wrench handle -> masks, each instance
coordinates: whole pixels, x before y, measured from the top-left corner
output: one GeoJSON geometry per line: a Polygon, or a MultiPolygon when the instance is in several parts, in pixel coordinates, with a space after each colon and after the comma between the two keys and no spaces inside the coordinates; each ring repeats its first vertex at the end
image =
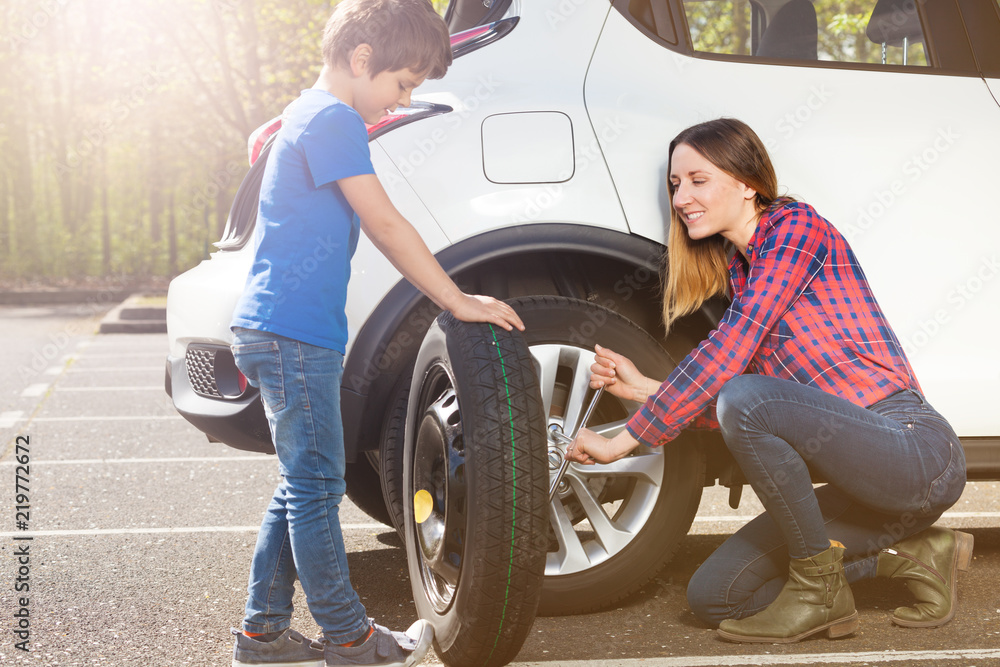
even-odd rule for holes
{"type": "MultiPolygon", "coordinates": [[[[597,391],[591,401],[587,409],[570,439],[567,452],[579,433],[580,429],[584,428],[588,422],[604,390],[602,385],[597,391]]],[[[564,458],[550,487],[549,492],[549,502],[551,503],[555,497],[559,486],[568,468],[570,462],[569,459],[564,458]]]]}

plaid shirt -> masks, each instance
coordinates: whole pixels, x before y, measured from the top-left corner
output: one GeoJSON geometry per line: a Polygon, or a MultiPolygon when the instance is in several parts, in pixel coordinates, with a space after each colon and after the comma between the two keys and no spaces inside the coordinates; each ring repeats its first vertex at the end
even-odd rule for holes
{"type": "Polygon", "coordinates": [[[774,207],[762,215],[747,250],[750,268],[738,252],[729,265],[732,302],[718,327],[678,366],[628,423],[628,432],[648,446],[661,446],[677,436],[685,426],[716,428],[715,401],[723,385],[738,374],[751,373],[786,379],[813,386],[865,408],[896,392],[907,388],[920,389],[900,344],[877,303],[853,251],[843,236],[811,207],[798,201],[774,207]]]}

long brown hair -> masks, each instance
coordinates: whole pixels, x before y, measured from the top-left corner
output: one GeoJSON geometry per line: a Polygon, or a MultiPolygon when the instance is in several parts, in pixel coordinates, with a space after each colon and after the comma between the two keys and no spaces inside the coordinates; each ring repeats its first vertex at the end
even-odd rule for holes
{"type": "MultiPolygon", "coordinates": [[[[667,332],[676,320],[697,310],[711,297],[726,294],[728,287],[728,265],[729,243],[720,233],[701,240],[692,240],[673,205],[674,187],[669,177],[673,152],[680,143],[689,146],[718,168],[756,191],[754,205],[758,212],[763,212],[778,200],[776,175],[766,149],[756,133],[746,123],[730,118],[722,118],[694,125],[684,130],[670,142],[667,185],[671,204],[671,222],[662,275],[663,303],[663,319],[667,332]]],[[[792,199],[783,197],[781,201],[792,199]]]]}

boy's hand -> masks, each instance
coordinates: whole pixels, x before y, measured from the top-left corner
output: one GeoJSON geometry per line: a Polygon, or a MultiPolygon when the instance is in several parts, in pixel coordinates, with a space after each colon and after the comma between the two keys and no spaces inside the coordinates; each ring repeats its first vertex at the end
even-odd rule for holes
{"type": "Polygon", "coordinates": [[[361,174],[336,181],[345,197],[360,219],[362,229],[379,251],[383,253],[402,275],[440,307],[451,312],[457,319],[468,322],[484,322],[498,325],[509,331],[515,327],[522,331],[525,325],[509,305],[490,297],[469,295],[462,292],[439,264],[418,233],[393,205],[375,174],[361,174]]]}
{"type": "Polygon", "coordinates": [[[459,320],[467,322],[482,322],[499,325],[508,331],[515,327],[520,331],[524,331],[524,324],[511,306],[492,297],[487,296],[463,294],[456,305],[451,309],[451,313],[459,320]]]}

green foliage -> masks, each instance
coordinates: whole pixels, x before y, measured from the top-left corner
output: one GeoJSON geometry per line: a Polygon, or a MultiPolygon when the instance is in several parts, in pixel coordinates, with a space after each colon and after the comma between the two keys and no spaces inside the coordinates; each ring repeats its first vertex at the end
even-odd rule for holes
{"type": "Polygon", "coordinates": [[[6,0],[0,8],[0,149],[7,158],[0,165],[0,279],[37,281],[90,276],[170,276],[194,266],[220,236],[235,191],[247,168],[246,138],[255,128],[276,115],[304,88],[313,84],[321,65],[319,46],[323,27],[337,0],[104,0],[70,1],[6,0]]]}
{"type": "Polygon", "coordinates": [[[700,51],[733,55],[750,55],[750,3],[746,0],[725,1],[713,0],[697,0],[683,3],[692,38],[694,49],[700,51]]]}
{"type": "MultiPolygon", "coordinates": [[[[812,0],[817,15],[818,39],[818,55],[820,60],[882,64],[882,45],[870,41],[865,32],[875,4],[874,0],[812,0]]],[[[684,7],[694,49],[703,52],[745,56],[751,54],[751,6],[747,0],[685,0],[684,7]]],[[[927,62],[922,44],[911,44],[908,50],[907,65],[925,66],[927,62]]],[[[903,48],[890,46],[886,52],[886,64],[903,65],[903,48]]]]}

